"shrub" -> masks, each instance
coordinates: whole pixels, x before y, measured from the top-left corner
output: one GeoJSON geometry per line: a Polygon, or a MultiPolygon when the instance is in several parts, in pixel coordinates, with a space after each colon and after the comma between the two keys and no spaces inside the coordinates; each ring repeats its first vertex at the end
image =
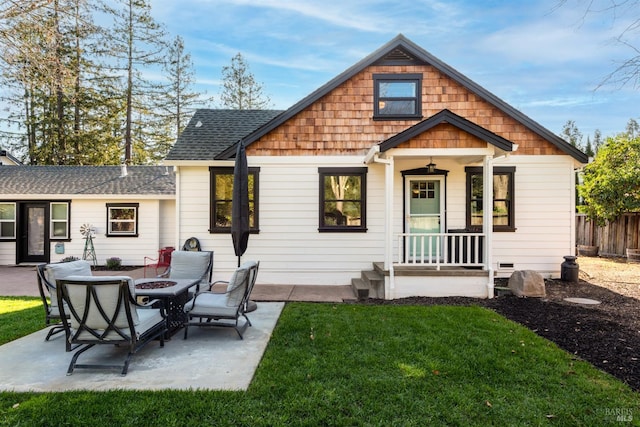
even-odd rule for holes
{"type": "Polygon", "coordinates": [[[119,269],[121,266],[121,259],[117,257],[111,257],[106,260],[106,265],[108,269],[119,269]]]}
{"type": "Polygon", "coordinates": [[[640,137],[632,137],[626,134],[620,134],[613,138],[607,138],[605,145],[600,148],[593,162],[584,167],[584,184],[578,187],[579,193],[584,199],[586,213],[600,225],[614,221],[624,213],[640,211],[640,137]]]}

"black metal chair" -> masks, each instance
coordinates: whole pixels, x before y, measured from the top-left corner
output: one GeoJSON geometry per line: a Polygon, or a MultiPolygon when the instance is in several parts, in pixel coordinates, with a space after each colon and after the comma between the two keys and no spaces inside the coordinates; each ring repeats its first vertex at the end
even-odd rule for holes
{"type": "Polygon", "coordinates": [[[236,269],[229,282],[214,282],[208,290],[197,293],[184,307],[186,315],[184,339],[187,339],[189,326],[202,326],[233,327],[242,340],[244,331],[252,324],[246,314],[249,297],[257,277],[260,262],[248,261],[236,269]],[[228,283],[226,292],[222,293],[211,292],[211,288],[218,283],[228,283]],[[245,317],[245,321],[240,325],[239,319],[245,317]]]}
{"type": "Polygon", "coordinates": [[[52,325],[45,339],[47,341],[54,335],[61,332],[64,332],[64,327],[61,322],[60,311],[58,308],[57,292],[56,291],[55,285],[51,284],[45,277],[45,271],[46,264],[41,264],[36,267],[38,288],[42,301],[45,312],[45,324],[48,326],[52,325]]]}
{"type": "Polygon", "coordinates": [[[76,261],[45,264],[41,264],[36,267],[38,288],[42,301],[45,312],[45,321],[46,325],[53,325],[45,339],[47,341],[53,336],[65,330],[61,322],[61,316],[59,308],[55,280],[71,275],[83,275],[92,276],[91,265],[87,261],[81,260],[76,261]]]}
{"type": "Polygon", "coordinates": [[[57,281],[59,307],[61,307],[62,320],[67,336],[67,352],[75,344],[81,346],[73,355],[66,375],[71,375],[76,368],[120,368],[120,365],[89,364],[77,364],[80,355],[96,345],[105,344],[110,345],[127,346],[129,351],[121,370],[121,375],[126,375],[132,356],[153,339],[159,339],[160,347],[164,347],[164,337],[167,330],[165,313],[160,300],[153,300],[141,305],[135,302],[135,284],[129,276],[107,276],[99,277],[71,276],[57,281]],[[157,304],[160,308],[151,308],[157,304]]]}

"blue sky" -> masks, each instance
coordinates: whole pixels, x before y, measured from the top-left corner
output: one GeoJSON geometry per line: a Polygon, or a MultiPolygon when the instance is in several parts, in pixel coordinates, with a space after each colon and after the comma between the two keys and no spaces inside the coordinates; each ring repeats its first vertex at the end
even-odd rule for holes
{"type": "MultiPolygon", "coordinates": [[[[275,109],[286,109],[387,42],[400,33],[491,92],[557,134],[567,120],[574,120],[586,139],[598,128],[607,137],[623,131],[630,117],[640,121],[640,88],[610,84],[597,88],[620,62],[633,56],[633,50],[614,40],[631,21],[632,13],[624,11],[616,16],[606,13],[585,14],[585,1],[567,0],[559,7],[560,0],[398,0],[392,1],[358,0],[151,0],[153,17],[165,24],[170,35],[181,35],[194,63],[198,91],[205,91],[217,101],[221,82],[221,70],[238,51],[245,57],[253,74],[270,97],[275,109]]],[[[636,32],[628,41],[640,47],[636,32]]],[[[594,0],[596,8],[609,0],[594,0]]]]}

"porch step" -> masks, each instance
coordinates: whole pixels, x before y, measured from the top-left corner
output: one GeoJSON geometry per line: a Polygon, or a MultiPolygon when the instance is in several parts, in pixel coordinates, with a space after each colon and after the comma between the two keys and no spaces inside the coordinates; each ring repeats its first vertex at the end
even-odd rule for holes
{"type": "Polygon", "coordinates": [[[360,278],[352,279],[351,284],[355,294],[359,300],[362,300],[370,298],[384,298],[384,276],[373,270],[363,270],[360,278]]]}
{"type": "Polygon", "coordinates": [[[359,278],[355,278],[351,280],[351,285],[358,300],[364,300],[369,298],[369,288],[363,279],[359,278]]]}

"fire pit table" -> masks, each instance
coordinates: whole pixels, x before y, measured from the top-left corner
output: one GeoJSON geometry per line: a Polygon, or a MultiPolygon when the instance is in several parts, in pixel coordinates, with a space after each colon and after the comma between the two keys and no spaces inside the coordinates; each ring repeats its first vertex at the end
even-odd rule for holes
{"type": "Polygon", "coordinates": [[[167,317],[167,338],[183,327],[185,317],[184,306],[188,300],[188,289],[196,285],[201,279],[177,279],[155,278],[143,278],[135,280],[136,294],[137,297],[147,297],[150,299],[160,299],[164,301],[167,317]]]}

